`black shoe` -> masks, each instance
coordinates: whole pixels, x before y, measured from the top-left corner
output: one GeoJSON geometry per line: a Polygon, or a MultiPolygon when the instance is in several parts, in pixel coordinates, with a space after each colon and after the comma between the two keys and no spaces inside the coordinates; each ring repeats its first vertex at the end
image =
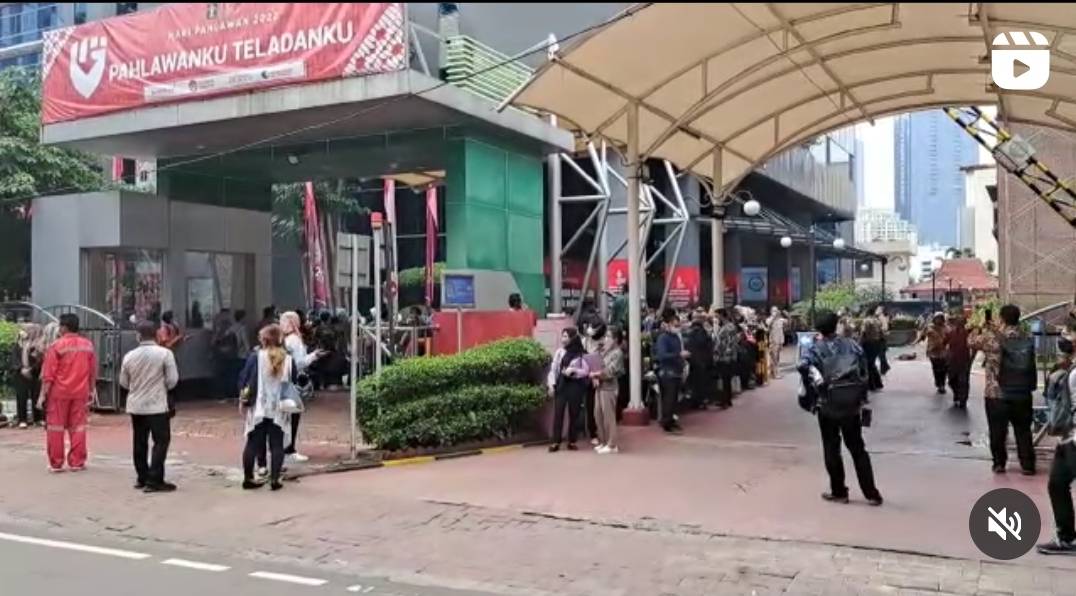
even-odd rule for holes
{"type": "Polygon", "coordinates": [[[578,446],[574,443],[568,443],[566,448],[570,451],[578,451],[578,446]]]}
{"type": "Polygon", "coordinates": [[[992,469],[994,474],[1002,474],[1006,473],[1006,466],[1002,465],[994,465],[992,469]]]}
{"type": "Polygon", "coordinates": [[[1076,543],[1070,542],[1065,542],[1055,538],[1055,539],[1047,543],[1040,544],[1036,547],[1039,553],[1045,555],[1076,555],[1076,543]]]}
{"type": "Polygon", "coordinates": [[[937,392],[940,395],[944,395],[946,394],[946,390],[943,388],[939,388],[938,387],[937,392]]]}
{"type": "Polygon", "coordinates": [[[275,481],[270,484],[270,487],[271,491],[278,491],[282,489],[283,488],[283,484],[279,481],[275,481]]]}
{"type": "Polygon", "coordinates": [[[551,453],[555,453],[559,451],[561,447],[559,443],[558,444],[554,444],[549,446],[548,451],[551,453]]]}
{"type": "Polygon", "coordinates": [[[244,480],[241,487],[245,490],[253,490],[262,488],[265,485],[262,483],[256,482],[252,480],[244,480]]]}
{"type": "Polygon", "coordinates": [[[159,493],[174,492],[178,488],[174,484],[166,482],[161,482],[163,483],[149,484],[143,489],[143,493],[159,493]]]}
{"type": "Polygon", "coordinates": [[[881,506],[885,502],[881,495],[877,495],[867,499],[868,504],[875,507],[881,506]]]}
{"type": "Polygon", "coordinates": [[[822,494],[821,497],[824,500],[830,502],[842,504],[849,504],[849,498],[847,495],[841,496],[836,495],[827,492],[822,494]]]}
{"type": "Polygon", "coordinates": [[[1022,475],[1027,476],[1032,476],[1036,475],[1037,471],[1033,468],[1031,469],[1022,469],[1021,471],[1022,475]]]}
{"type": "Polygon", "coordinates": [[[144,481],[140,480],[137,480],[133,487],[136,490],[141,490],[145,489],[147,485],[144,481]]]}

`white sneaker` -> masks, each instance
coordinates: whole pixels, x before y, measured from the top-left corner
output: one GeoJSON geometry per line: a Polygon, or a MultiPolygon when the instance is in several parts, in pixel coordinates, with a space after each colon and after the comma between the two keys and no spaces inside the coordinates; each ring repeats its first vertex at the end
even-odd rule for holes
{"type": "Polygon", "coordinates": [[[591,445],[596,446],[600,446],[600,442],[599,439],[595,438],[592,438],[590,442],[591,445]]]}
{"type": "Polygon", "coordinates": [[[606,447],[604,444],[599,444],[594,447],[594,451],[599,452],[606,447]]]}
{"type": "Polygon", "coordinates": [[[608,454],[614,454],[619,452],[618,447],[613,447],[602,445],[596,452],[603,455],[608,454]]]}
{"type": "Polygon", "coordinates": [[[28,424],[25,422],[21,422],[18,424],[18,428],[24,430],[28,428],[28,424]]]}
{"type": "Polygon", "coordinates": [[[258,467],[255,472],[255,479],[265,479],[268,475],[268,469],[264,467],[258,467]]]}
{"type": "Polygon", "coordinates": [[[309,461],[309,457],[297,452],[287,456],[286,459],[287,461],[295,463],[301,463],[309,461]]]}

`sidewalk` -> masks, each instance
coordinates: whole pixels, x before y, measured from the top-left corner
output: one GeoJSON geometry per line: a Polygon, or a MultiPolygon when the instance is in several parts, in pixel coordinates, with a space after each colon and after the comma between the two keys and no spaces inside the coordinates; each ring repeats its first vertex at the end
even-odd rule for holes
{"type": "MultiPolygon", "coordinates": [[[[1043,519],[1042,540],[1050,535],[1050,510],[1045,494],[1046,476],[992,475],[986,456],[981,398],[974,398],[967,413],[949,409],[949,398],[933,395],[926,361],[895,362],[886,391],[873,397],[876,425],[865,434],[886,504],[880,508],[866,507],[853,484],[851,506],[828,504],[817,498],[826,485],[815,421],[796,407],[793,376],[738,397],[734,409],[684,414],[684,436],[666,436],[655,427],[624,429],[621,455],[601,456],[588,452],[550,454],[539,448],[432,464],[308,478],[289,484],[281,494],[241,492],[235,477],[210,466],[170,463],[169,474],[181,490],[170,496],[143,495],[127,489],[132,473],[125,448],[112,457],[100,450],[97,425],[91,438],[91,469],[82,475],[46,476],[39,445],[6,445],[13,432],[0,432],[0,476],[18,481],[19,490],[0,490],[0,524],[14,524],[38,531],[81,533],[112,540],[153,541],[196,552],[229,552],[346,572],[376,573],[406,581],[505,594],[631,595],[680,594],[1072,594],[1076,581],[1076,559],[1043,557],[1033,553],[1007,564],[985,561],[968,537],[969,510],[976,499],[992,487],[1009,486],[1025,491],[1038,503],[1043,519]]],[[[973,377],[973,396],[981,394],[981,377],[973,377]]],[[[184,435],[184,445],[204,440],[184,435]]]]}
{"type": "MultiPolygon", "coordinates": [[[[205,400],[190,400],[177,403],[177,415],[172,421],[172,441],[169,458],[176,458],[204,465],[239,467],[244,440],[244,426],[235,401],[205,400]]],[[[348,426],[349,414],[348,393],[339,392],[319,392],[318,397],[307,405],[307,411],[303,413],[299,436],[300,451],[311,458],[310,465],[325,465],[348,457],[349,435],[348,426]]],[[[97,454],[125,457],[130,455],[130,420],[127,415],[115,413],[93,413],[90,417],[88,442],[92,457],[97,454]]],[[[18,446],[24,448],[41,448],[44,458],[44,429],[0,429],[0,450],[7,446],[18,446]]]]}

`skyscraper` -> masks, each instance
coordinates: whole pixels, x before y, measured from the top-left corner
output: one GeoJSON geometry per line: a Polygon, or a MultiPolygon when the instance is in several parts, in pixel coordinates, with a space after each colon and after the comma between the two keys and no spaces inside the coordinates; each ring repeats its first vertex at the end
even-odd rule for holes
{"type": "Polygon", "coordinates": [[[965,191],[965,177],[960,168],[978,163],[978,152],[976,142],[956,125],[940,109],[901,115],[897,118],[894,127],[894,195],[896,212],[918,228],[920,243],[957,246],[965,191]]]}

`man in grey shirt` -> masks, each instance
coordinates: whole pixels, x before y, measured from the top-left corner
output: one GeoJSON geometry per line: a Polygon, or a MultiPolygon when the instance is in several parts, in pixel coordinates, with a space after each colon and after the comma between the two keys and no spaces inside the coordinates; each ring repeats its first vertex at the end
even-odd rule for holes
{"type": "Polygon", "coordinates": [[[168,394],[178,383],[178,371],[172,351],[156,344],[156,328],[153,322],[143,321],[137,325],[140,342],[138,347],[124,356],[120,372],[120,385],[129,391],[126,403],[126,411],[131,415],[133,434],[133,458],[137,476],[136,489],[149,493],[174,491],[176,486],[165,481],[165,462],[170,441],[170,421],[171,415],[168,394]],[[152,456],[147,466],[148,443],[151,435],[153,442],[152,456]]]}

